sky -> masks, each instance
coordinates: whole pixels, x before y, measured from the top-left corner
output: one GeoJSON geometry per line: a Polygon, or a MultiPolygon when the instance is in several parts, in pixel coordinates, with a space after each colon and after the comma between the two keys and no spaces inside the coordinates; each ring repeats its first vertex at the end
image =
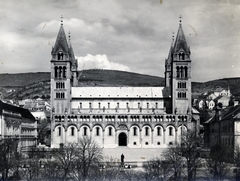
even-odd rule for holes
{"type": "Polygon", "coordinates": [[[50,72],[51,50],[55,43],[60,26],[62,17],[65,32],[68,36],[70,31],[70,37],[74,52],[79,64],[79,70],[86,69],[106,69],[121,70],[156,76],[164,77],[165,59],[167,58],[170,47],[172,43],[172,36],[176,36],[179,25],[179,18],[181,14],[183,30],[191,51],[192,69],[192,81],[203,82],[223,78],[240,77],[240,0],[234,0],[126,0],[37,0],[0,0],[0,73],[50,72]]]}

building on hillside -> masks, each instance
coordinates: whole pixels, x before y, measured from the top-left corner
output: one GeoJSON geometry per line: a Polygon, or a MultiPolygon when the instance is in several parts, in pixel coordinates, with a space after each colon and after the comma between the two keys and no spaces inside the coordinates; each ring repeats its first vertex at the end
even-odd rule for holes
{"type": "Polygon", "coordinates": [[[208,109],[213,110],[215,108],[215,104],[216,105],[214,100],[210,100],[208,104],[208,109]]]}
{"type": "MultiPolygon", "coordinates": [[[[191,52],[184,35],[181,22],[180,22],[177,35],[175,40],[170,47],[168,57],[165,61],[165,87],[105,87],[97,86],[87,87],[81,86],[81,79],[78,79],[78,64],[75,58],[73,48],[69,38],[67,40],[62,23],[51,53],[52,57],[51,62],[51,104],[52,108],[51,117],[51,147],[58,147],[62,144],[70,142],[77,142],[80,137],[87,136],[92,136],[101,147],[108,148],[115,148],[119,146],[127,146],[131,148],[156,148],[165,147],[179,143],[183,130],[195,130],[197,135],[199,131],[199,119],[193,119],[191,100],[191,61],[190,56],[191,52]]],[[[199,116],[198,112],[195,116],[199,116]]]]}
{"type": "Polygon", "coordinates": [[[18,149],[23,151],[36,146],[37,134],[37,123],[35,119],[31,113],[26,109],[11,105],[0,101],[0,140],[2,141],[6,139],[10,139],[18,141],[18,149]]]}
{"type": "MultiPolygon", "coordinates": [[[[231,99],[232,95],[230,91],[230,90],[229,86],[228,89],[225,89],[221,87],[217,87],[213,92],[208,95],[207,94],[206,100],[213,101],[215,102],[215,104],[221,103],[223,108],[227,108],[225,107],[229,106],[229,103],[231,99]]],[[[209,109],[213,109],[214,107],[213,108],[213,103],[209,106],[209,109]]]]}
{"type": "Polygon", "coordinates": [[[22,100],[18,102],[20,108],[21,107],[22,107],[29,110],[36,111],[50,111],[51,107],[48,101],[44,100],[40,98],[36,99],[28,99],[22,100]]]}
{"type": "Polygon", "coordinates": [[[240,105],[237,105],[232,107],[227,110],[222,110],[219,106],[216,110],[216,114],[204,123],[204,147],[208,149],[218,144],[225,148],[227,152],[225,156],[226,161],[231,162],[235,161],[234,160],[234,152],[236,147],[240,146],[240,105]],[[225,113],[222,112],[225,111],[225,113]]]}

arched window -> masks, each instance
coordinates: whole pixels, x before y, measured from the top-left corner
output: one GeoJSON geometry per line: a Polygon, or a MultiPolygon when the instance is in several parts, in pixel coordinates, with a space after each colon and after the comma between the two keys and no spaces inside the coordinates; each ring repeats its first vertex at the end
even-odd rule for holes
{"type": "Polygon", "coordinates": [[[137,127],[133,127],[133,135],[136,136],[137,136],[137,127]]]}
{"type": "Polygon", "coordinates": [[[101,128],[97,127],[96,128],[96,136],[99,136],[99,129],[101,128]]]}
{"type": "Polygon", "coordinates": [[[184,60],[185,58],[185,54],[182,52],[180,52],[179,55],[179,60],[184,60]]]}
{"type": "Polygon", "coordinates": [[[157,127],[157,135],[160,136],[161,136],[161,127],[157,127]]]}
{"type": "Polygon", "coordinates": [[[186,67],[184,67],[185,77],[186,79],[188,76],[188,68],[186,67]]]}
{"type": "Polygon", "coordinates": [[[61,94],[61,99],[64,99],[65,97],[65,95],[63,91],[61,94]]]}
{"type": "Polygon", "coordinates": [[[147,126],[145,129],[145,135],[148,136],[149,136],[149,128],[147,126]]]}
{"type": "Polygon", "coordinates": [[[58,127],[58,135],[61,136],[61,127],[58,127]]]}
{"type": "Polygon", "coordinates": [[[184,76],[184,69],[181,65],[180,70],[180,78],[183,78],[184,76]]]}
{"type": "Polygon", "coordinates": [[[178,98],[181,98],[181,92],[178,92],[178,98]]]}
{"type": "Polygon", "coordinates": [[[173,128],[171,127],[169,127],[169,136],[173,136],[173,128]]]}
{"type": "Polygon", "coordinates": [[[186,82],[183,82],[182,88],[186,88],[186,82]]]}
{"type": "Polygon", "coordinates": [[[71,127],[71,136],[74,136],[75,134],[75,128],[73,127],[71,127]]]}
{"type": "Polygon", "coordinates": [[[58,77],[61,78],[62,78],[62,70],[63,72],[62,67],[59,67],[59,73],[58,77]]]}
{"type": "Polygon", "coordinates": [[[63,60],[63,54],[64,53],[60,52],[58,54],[58,60],[63,60]]]}
{"type": "Polygon", "coordinates": [[[181,88],[181,82],[178,82],[178,88],[181,88]]]}
{"type": "Polygon", "coordinates": [[[87,127],[84,127],[83,130],[83,136],[87,136],[87,127]]]}
{"type": "Polygon", "coordinates": [[[109,136],[112,136],[112,127],[110,127],[108,128],[109,132],[109,136]]]}
{"type": "Polygon", "coordinates": [[[177,66],[176,68],[177,78],[180,78],[180,68],[177,66]]]}
{"type": "Polygon", "coordinates": [[[58,66],[54,67],[55,74],[55,78],[59,77],[58,76],[58,67],[56,67],[58,66]]]}
{"type": "Polygon", "coordinates": [[[63,70],[63,78],[66,78],[66,67],[64,65],[63,70]]]}

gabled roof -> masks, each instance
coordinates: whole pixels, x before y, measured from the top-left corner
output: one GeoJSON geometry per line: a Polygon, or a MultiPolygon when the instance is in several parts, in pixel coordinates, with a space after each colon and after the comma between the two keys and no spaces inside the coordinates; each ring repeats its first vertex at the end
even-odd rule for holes
{"type": "Polygon", "coordinates": [[[192,107],[192,113],[195,114],[200,114],[198,110],[196,108],[192,107]]]}
{"type": "Polygon", "coordinates": [[[34,116],[32,115],[28,109],[26,109],[19,107],[8,104],[1,101],[0,102],[0,115],[2,115],[3,110],[11,111],[12,112],[22,114],[20,115],[24,118],[26,118],[30,119],[35,120],[34,116]]]}
{"type": "Polygon", "coordinates": [[[180,23],[176,39],[174,46],[174,52],[179,52],[181,49],[185,51],[185,53],[189,53],[189,50],[186,39],[185,38],[184,32],[183,31],[182,26],[180,23]]]}
{"type": "Polygon", "coordinates": [[[59,50],[60,48],[63,52],[64,53],[68,53],[68,44],[66,36],[64,30],[63,25],[61,25],[60,28],[55,44],[53,49],[52,53],[57,53],[59,50]]]}
{"type": "Polygon", "coordinates": [[[224,115],[222,118],[222,120],[227,120],[235,118],[238,118],[238,114],[240,113],[240,105],[236,105],[238,106],[235,106],[229,109],[230,110],[226,113],[224,115]]]}
{"type": "Polygon", "coordinates": [[[213,116],[203,123],[206,124],[211,123],[215,121],[216,121],[216,116],[215,115],[213,116]]]}
{"type": "Polygon", "coordinates": [[[225,95],[221,96],[221,95],[217,97],[213,100],[227,99],[231,99],[230,98],[229,96],[223,96],[225,95]]]}

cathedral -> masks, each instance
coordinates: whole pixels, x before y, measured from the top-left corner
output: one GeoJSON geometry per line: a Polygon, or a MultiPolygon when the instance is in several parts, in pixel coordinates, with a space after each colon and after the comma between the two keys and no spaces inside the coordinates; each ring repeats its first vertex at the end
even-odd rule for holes
{"type": "Polygon", "coordinates": [[[168,57],[165,61],[165,87],[133,87],[121,86],[116,87],[90,86],[82,86],[80,83],[77,58],[75,59],[73,48],[69,39],[67,39],[62,22],[57,36],[56,41],[51,53],[52,57],[51,62],[51,104],[52,108],[51,115],[52,120],[51,125],[51,147],[56,148],[67,143],[73,142],[77,142],[79,138],[87,136],[91,137],[103,148],[116,148],[120,146],[125,146],[131,148],[162,148],[179,143],[183,132],[187,130],[193,130],[197,133],[199,129],[199,119],[194,116],[195,112],[191,105],[191,67],[190,48],[187,43],[183,30],[181,20],[180,22],[177,34],[170,47],[168,57]]]}

